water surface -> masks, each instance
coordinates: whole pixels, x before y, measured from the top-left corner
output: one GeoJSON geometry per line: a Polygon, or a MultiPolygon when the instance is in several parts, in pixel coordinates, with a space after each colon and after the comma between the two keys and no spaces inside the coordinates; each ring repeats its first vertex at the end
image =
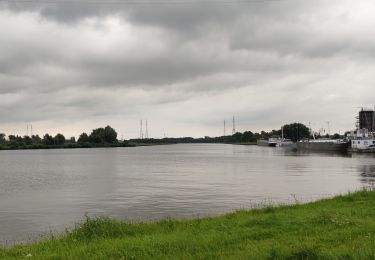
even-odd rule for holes
{"type": "Polygon", "coordinates": [[[291,203],[296,199],[300,201],[308,201],[371,186],[375,183],[375,157],[370,155],[357,155],[306,153],[302,154],[273,148],[252,146],[239,146],[219,144],[180,144],[176,145],[128,148],[0,151],[0,240],[3,245],[18,241],[27,241],[50,231],[61,231],[88,216],[107,216],[129,220],[148,220],[169,217],[183,218],[219,214],[242,208],[249,208],[260,203],[291,203]]]}

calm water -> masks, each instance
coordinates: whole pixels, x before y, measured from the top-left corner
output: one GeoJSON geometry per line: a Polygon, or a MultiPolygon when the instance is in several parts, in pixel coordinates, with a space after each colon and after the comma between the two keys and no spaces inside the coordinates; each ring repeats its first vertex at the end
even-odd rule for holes
{"type": "Polygon", "coordinates": [[[236,209],[252,207],[258,203],[289,203],[294,201],[294,197],[301,201],[307,201],[370,186],[375,183],[375,157],[370,155],[301,154],[274,148],[251,146],[239,146],[215,144],[183,144],[179,145],[129,148],[60,150],[10,151],[0,151],[0,240],[2,244],[9,244],[15,241],[28,241],[50,231],[61,231],[88,216],[106,216],[130,220],[147,220],[165,217],[192,217],[224,213],[236,209]]]}

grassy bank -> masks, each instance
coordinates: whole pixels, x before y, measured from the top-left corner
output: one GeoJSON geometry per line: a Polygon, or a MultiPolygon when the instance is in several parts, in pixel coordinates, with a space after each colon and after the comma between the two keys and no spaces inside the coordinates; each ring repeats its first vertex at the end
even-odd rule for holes
{"type": "Polygon", "coordinates": [[[166,220],[155,223],[144,223],[130,224],[107,219],[89,220],[80,227],[57,238],[24,246],[18,246],[8,249],[0,249],[0,259],[19,259],[27,256],[37,259],[200,259],[314,259],[318,258],[329,259],[375,259],[375,191],[361,191],[355,193],[303,205],[285,206],[248,211],[240,211],[230,214],[217,217],[182,221],[166,220]]]}

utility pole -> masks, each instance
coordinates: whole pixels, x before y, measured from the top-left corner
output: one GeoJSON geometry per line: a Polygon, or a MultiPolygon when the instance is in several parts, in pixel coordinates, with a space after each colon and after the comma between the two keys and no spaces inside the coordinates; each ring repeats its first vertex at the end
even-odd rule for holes
{"type": "Polygon", "coordinates": [[[146,118],[146,127],[145,138],[148,139],[149,138],[148,133],[148,121],[146,118]]]}
{"type": "Polygon", "coordinates": [[[226,120],[224,120],[224,135],[223,135],[225,138],[226,134],[226,120]]]}
{"type": "Polygon", "coordinates": [[[235,124],[235,118],[233,114],[233,120],[232,124],[233,124],[232,134],[234,135],[236,133],[235,124]]]}
{"type": "Polygon", "coordinates": [[[329,137],[330,135],[330,121],[327,121],[328,131],[329,137]]]}

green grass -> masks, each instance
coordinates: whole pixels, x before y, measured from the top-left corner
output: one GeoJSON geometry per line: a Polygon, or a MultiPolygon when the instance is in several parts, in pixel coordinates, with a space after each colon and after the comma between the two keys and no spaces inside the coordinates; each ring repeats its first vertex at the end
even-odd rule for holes
{"type": "Polygon", "coordinates": [[[222,216],[190,220],[165,220],[153,223],[136,223],[132,224],[108,219],[89,219],[78,228],[58,237],[28,245],[22,245],[0,250],[0,259],[20,259],[25,258],[29,255],[28,259],[375,259],[375,191],[360,191],[354,193],[303,205],[272,207],[248,211],[239,211],[222,216]]]}

